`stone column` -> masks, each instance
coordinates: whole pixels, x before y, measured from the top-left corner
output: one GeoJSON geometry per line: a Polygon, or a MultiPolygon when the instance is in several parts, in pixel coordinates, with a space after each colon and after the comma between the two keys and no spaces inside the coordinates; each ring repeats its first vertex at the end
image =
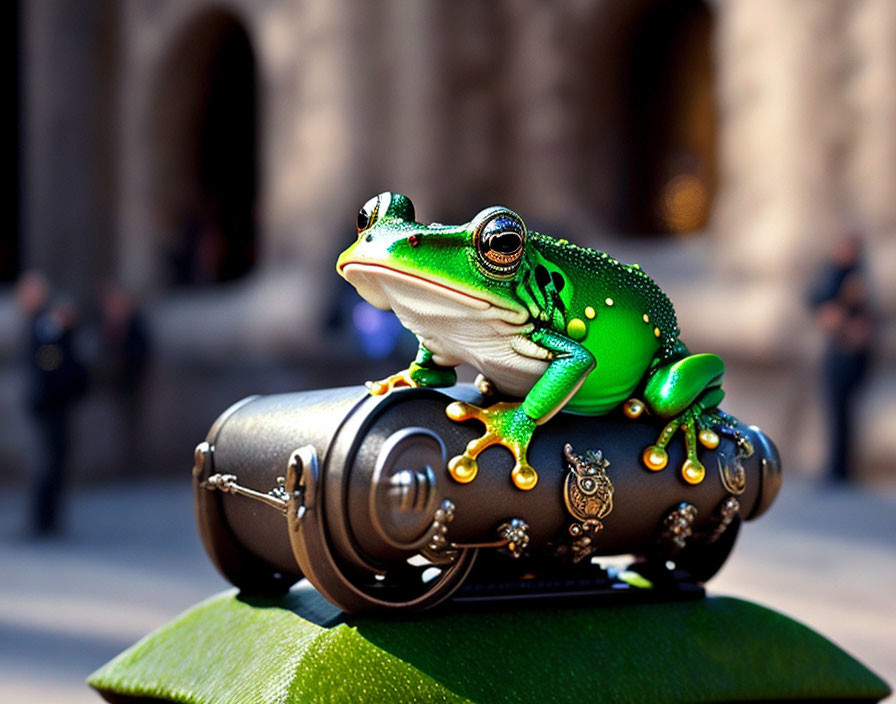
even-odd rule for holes
{"type": "Polygon", "coordinates": [[[756,280],[797,282],[814,265],[811,254],[837,230],[844,205],[842,195],[842,138],[848,123],[840,96],[844,4],[811,0],[737,0],[717,4],[716,43],[720,105],[720,192],[712,226],[726,272],[756,280]]]}
{"type": "Polygon", "coordinates": [[[117,3],[107,0],[36,0],[21,4],[23,36],[23,151],[23,260],[25,267],[36,267],[46,272],[56,285],[83,300],[93,292],[96,282],[109,274],[112,259],[115,200],[113,161],[116,120],[114,89],[116,80],[118,23],[117,3]]]}
{"type": "MultiPolygon", "coordinates": [[[[851,22],[847,25],[850,57],[850,69],[846,86],[846,97],[854,117],[852,149],[848,166],[848,188],[856,219],[865,232],[871,253],[870,262],[880,305],[891,316],[896,315],[896,276],[892,273],[896,262],[896,157],[896,15],[896,4],[887,0],[865,0],[858,3],[851,22]]],[[[882,339],[891,358],[896,358],[896,331],[892,323],[882,339]]]]}

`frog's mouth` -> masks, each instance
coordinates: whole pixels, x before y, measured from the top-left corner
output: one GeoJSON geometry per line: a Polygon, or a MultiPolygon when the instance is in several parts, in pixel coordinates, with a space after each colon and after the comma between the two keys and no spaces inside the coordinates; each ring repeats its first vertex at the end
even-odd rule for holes
{"type": "Polygon", "coordinates": [[[513,307],[509,306],[507,301],[490,296],[485,292],[471,293],[447,283],[400,270],[383,264],[353,262],[349,261],[341,265],[339,271],[358,291],[360,295],[373,305],[384,310],[392,310],[392,303],[389,292],[389,288],[415,288],[430,292],[441,298],[455,302],[475,311],[487,311],[493,308],[503,321],[520,326],[528,320],[528,312],[523,306],[513,307]]]}

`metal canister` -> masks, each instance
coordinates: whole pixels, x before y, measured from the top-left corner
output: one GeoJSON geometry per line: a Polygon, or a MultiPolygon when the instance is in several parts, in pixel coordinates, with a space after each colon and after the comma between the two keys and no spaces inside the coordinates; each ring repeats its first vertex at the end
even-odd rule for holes
{"type": "Polygon", "coordinates": [[[446,463],[483,431],[477,420],[458,423],[447,418],[446,407],[455,400],[488,406],[495,400],[482,398],[473,387],[460,385],[449,390],[407,389],[376,398],[360,387],[249,397],[232,406],[214,423],[205,442],[197,446],[193,478],[199,531],[209,556],[225,577],[246,592],[282,593],[303,576],[335,604],[348,611],[428,608],[449,597],[467,578],[478,554],[503,553],[507,562],[531,560],[542,570],[568,571],[599,556],[635,554],[663,564],[673,558],[688,565],[697,580],[707,580],[725,561],[741,518],[749,520],[762,514],[773,501],[781,482],[780,460],[773,442],[757,427],[717,425],[717,447],[700,451],[707,476],[694,485],[677,470],[684,461],[684,442],[677,438],[668,446],[669,466],[653,472],[641,461],[643,449],[655,441],[664,421],[646,416],[631,420],[621,412],[597,417],[561,413],[537,430],[527,452],[530,464],[539,472],[537,486],[524,492],[511,482],[512,454],[502,447],[490,447],[479,456],[479,471],[474,481],[463,484],[453,480],[446,463]]]}

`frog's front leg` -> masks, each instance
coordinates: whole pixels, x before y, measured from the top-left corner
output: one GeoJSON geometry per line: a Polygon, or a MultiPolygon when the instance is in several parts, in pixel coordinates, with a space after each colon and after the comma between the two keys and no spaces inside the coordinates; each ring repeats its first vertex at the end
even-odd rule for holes
{"type": "Polygon", "coordinates": [[[448,465],[449,473],[457,482],[466,483],[473,481],[478,472],[477,456],[486,448],[499,443],[511,451],[516,461],[510,477],[518,489],[527,490],[534,488],[538,480],[537,472],[528,463],[527,450],[536,426],[545,422],[558,412],[575,393],[595,364],[594,358],[583,346],[564,336],[548,330],[538,330],[532,333],[531,340],[550,352],[550,363],[546,371],[533,386],[522,402],[499,402],[485,409],[460,401],[451,403],[445,410],[450,419],[460,422],[471,419],[480,420],[486,427],[486,433],[468,443],[463,454],[452,458],[448,465]]]}
{"type": "Polygon", "coordinates": [[[646,403],[660,417],[669,419],[655,443],[644,449],[642,460],[647,468],[656,471],[663,469],[668,461],[666,447],[678,430],[683,430],[686,449],[686,459],[681,468],[683,478],[689,483],[698,485],[703,479],[706,471],[697,456],[697,441],[712,449],[719,443],[718,436],[706,426],[705,412],[715,408],[725,396],[720,384],[724,373],[724,363],[718,356],[711,354],[698,354],[689,356],[672,363],[655,367],[644,389],[646,403]]]}
{"type": "Polygon", "coordinates": [[[383,395],[398,387],[441,387],[452,386],[456,381],[456,373],[453,367],[447,367],[436,364],[433,360],[433,353],[421,343],[419,343],[417,356],[407,369],[403,370],[378,381],[367,382],[367,387],[371,395],[383,395]]]}

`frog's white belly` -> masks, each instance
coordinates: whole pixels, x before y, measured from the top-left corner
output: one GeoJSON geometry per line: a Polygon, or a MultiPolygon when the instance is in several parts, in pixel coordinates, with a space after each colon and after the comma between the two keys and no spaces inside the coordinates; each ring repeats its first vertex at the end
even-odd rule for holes
{"type": "MultiPolygon", "coordinates": [[[[443,303],[435,314],[419,313],[421,301],[418,297],[409,305],[396,301],[392,307],[404,325],[418,336],[421,341],[433,354],[433,361],[444,366],[455,366],[463,362],[468,363],[493,382],[499,391],[514,396],[525,396],[534,384],[544,373],[548,365],[548,360],[519,353],[522,349],[536,354],[545,352],[521,333],[520,326],[511,325],[501,320],[471,314],[471,309],[443,303]]],[[[532,330],[530,325],[525,332],[532,330]]]]}
{"type": "Polygon", "coordinates": [[[513,310],[492,305],[481,299],[468,297],[422,279],[358,266],[353,272],[346,269],[347,278],[356,286],[363,296],[380,307],[391,307],[405,327],[412,331],[433,354],[433,361],[442,366],[455,366],[461,363],[468,363],[493,382],[499,391],[514,396],[524,396],[544,373],[548,365],[549,352],[528,339],[533,327],[524,308],[513,310]]]}

